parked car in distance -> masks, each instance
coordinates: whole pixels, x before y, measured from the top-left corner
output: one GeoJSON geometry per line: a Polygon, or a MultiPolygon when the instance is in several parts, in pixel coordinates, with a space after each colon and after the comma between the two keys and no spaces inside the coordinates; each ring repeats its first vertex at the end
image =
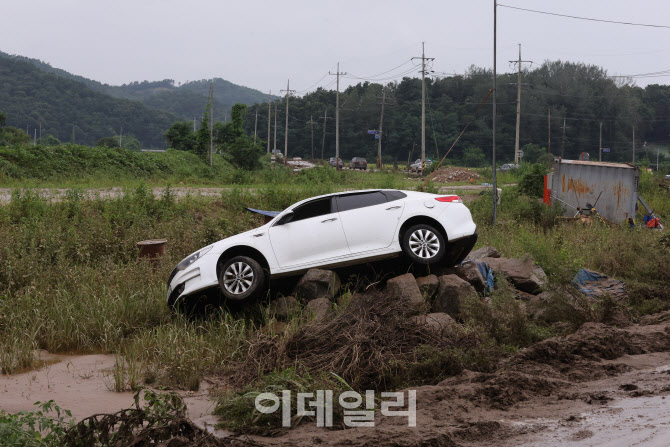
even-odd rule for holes
{"type": "Polygon", "coordinates": [[[216,242],[193,253],[181,261],[172,272],[168,280],[167,303],[173,310],[182,305],[187,308],[189,297],[196,299],[208,290],[218,289],[226,300],[241,302],[251,300],[262,295],[270,278],[299,274],[311,268],[330,268],[364,263],[389,257],[405,256],[413,262],[429,265],[439,264],[449,266],[459,263],[467,256],[477,239],[476,226],[468,209],[457,195],[440,195],[411,191],[389,190],[364,190],[331,194],[305,199],[280,212],[263,226],[216,242]]]}
{"type": "Polygon", "coordinates": [[[281,150],[277,149],[272,149],[271,152],[271,154],[276,156],[277,157],[283,157],[283,152],[281,150]]]}
{"type": "Polygon", "coordinates": [[[365,158],[359,157],[353,157],[350,163],[350,168],[353,169],[359,169],[366,170],[367,168],[367,162],[365,158]]]}
{"type": "Polygon", "coordinates": [[[514,170],[520,168],[520,165],[511,163],[512,164],[504,164],[500,166],[501,167],[497,169],[500,171],[505,171],[514,170]]]}
{"type": "MultiPolygon", "coordinates": [[[[421,159],[417,159],[415,162],[410,165],[410,172],[414,172],[418,173],[422,172],[422,164],[421,159]]],[[[425,164],[426,169],[432,165],[432,160],[427,158],[426,157],[425,164]]]]}
{"type": "MultiPolygon", "coordinates": [[[[331,157],[328,162],[329,165],[333,167],[336,167],[335,161],[335,157],[331,157]]],[[[338,167],[341,168],[343,167],[343,163],[342,159],[338,159],[338,167]]]]}

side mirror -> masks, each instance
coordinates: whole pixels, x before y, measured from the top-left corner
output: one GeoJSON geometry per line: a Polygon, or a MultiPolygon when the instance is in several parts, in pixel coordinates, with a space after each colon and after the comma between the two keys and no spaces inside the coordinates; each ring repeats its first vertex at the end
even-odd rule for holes
{"type": "Polygon", "coordinates": [[[284,215],[282,217],[277,223],[277,225],[283,225],[290,222],[293,219],[294,215],[293,211],[289,211],[284,215]]]}

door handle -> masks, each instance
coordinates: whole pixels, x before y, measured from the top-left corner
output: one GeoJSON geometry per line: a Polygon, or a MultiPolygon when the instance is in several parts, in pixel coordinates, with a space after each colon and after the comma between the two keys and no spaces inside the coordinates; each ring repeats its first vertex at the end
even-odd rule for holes
{"type": "Polygon", "coordinates": [[[324,223],[334,221],[338,219],[334,217],[334,218],[327,219],[322,221],[321,223],[324,223]]]}
{"type": "Polygon", "coordinates": [[[387,210],[398,209],[402,207],[400,206],[393,206],[386,209],[387,210]]]}

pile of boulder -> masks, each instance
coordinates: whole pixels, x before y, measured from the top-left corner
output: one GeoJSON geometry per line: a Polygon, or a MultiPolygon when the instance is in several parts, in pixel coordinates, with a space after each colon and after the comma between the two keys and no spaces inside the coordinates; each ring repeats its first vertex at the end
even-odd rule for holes
{"type": "MultiPolygon", "coordinates": [[[[483,247],[470,253],[464,262],[454,267],[437,269],[436,274],[419,277],[409,273],[389,279],[386,284],[386,293],[389,299],[406,301],[417,314],[413,317],[418,323],[439,331],[450,325],[460,317],[461,303],[469,297],[483,297],[489,289],[490,280],[481,272],[490,268],[494,274],[504,276],[516,290],[517,297],[527,301],[537,301],[537,295],[541,293],[547,282],[546,274],[530,257],[515,259],[503,258],[494,247],[483,247]],[[486,269],[480,268],[483,262],[486,269]]],[[[329,270],[311,269],[299,280],[292,296],[278,298],[270,303],[269,313],[278,320],[286,320],[296,316],[319,320],[329,318],[335,314],[333,305],[340,293],[341,281],[337,273],[329,270]]]]}

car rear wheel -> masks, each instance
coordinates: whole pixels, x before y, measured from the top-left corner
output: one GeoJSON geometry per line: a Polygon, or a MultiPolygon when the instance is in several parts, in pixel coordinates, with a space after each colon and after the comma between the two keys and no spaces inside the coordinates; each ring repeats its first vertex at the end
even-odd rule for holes
{"type": "Polygon", "coordinates": [[[430,225],[424,224],[420,224],[410,227],[404,234],[402,247],[403,251],[412,261],[423,264],[434,264],[440,262],[444,256],[446,245],[445,240],[441,232],[430,225]]]}
{"type": "Polygon", "coordinates": [[[219,285],[222,293],[228,300],[241,301],[257,297],[262,293],[265,282],[265,273],[262,267],[255,259],[245,256],[235,256],[224,263],[219,275],[219,285]]]}

